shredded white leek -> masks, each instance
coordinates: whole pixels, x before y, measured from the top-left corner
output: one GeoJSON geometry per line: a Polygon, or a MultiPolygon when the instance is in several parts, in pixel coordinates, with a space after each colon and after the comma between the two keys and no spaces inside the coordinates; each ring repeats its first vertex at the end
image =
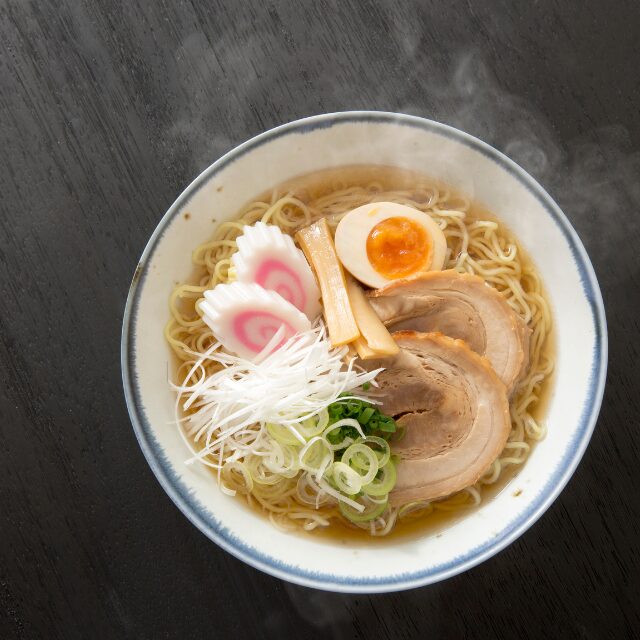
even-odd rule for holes
{"type": "MultiPolygon", "coordinates": [[[[187,376],[184,385],[173,385],[178,394],[177,408],[193,411],[183,420],[185,435],[204,446],[187,462],[205,459],[217,454],[223,445],[233,450],[239,448],[236,435],[248,427],[268,423],[282,427],[293,427],[290,431],[291,436],[304,443],[296,426],[321,413],[342,394],[353,391],[353,397],[375,402],[362,392],[354,392],[368,382],[375,386],[375,378],[380,370],[368,372],[356,370],[351,359],[345,365],[346,347],[331,349],[324,324],[320,319],[310,331],[292,337],[280,348],[269,355],[262,355],[253,362],[222,352],[217,344],[200,356],[187,376]],[[195,373],[201,372],[203,361],[215,361],[222,368],[208,377],[200,375],[197,381],[192,381],[195,373]]],[[[276,345],[282,337],[277,332],[272,341],[276,345]]]]}

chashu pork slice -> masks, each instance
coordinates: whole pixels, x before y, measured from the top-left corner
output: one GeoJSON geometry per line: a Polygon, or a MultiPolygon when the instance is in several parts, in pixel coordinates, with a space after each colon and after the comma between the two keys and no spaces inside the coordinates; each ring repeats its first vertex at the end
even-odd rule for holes
{"type": "Polygon", "coordinates": [[[392,443],[392,451],[401,457],[397,467],[397,483],[391,495],[392,504],[400,505],[419,500],[431,500],[447,496],[475,483],[504,449],[511,427],[506,388],[486,359],[472,351],[465,342],[439,334],[402,331],[392,334],[401,349],[398,355],[378,361],[366,361],[366,368],[386,367],[376,378],[381,388],[382,412],[395,417],[399,426],[404,427],[406,433],[399,441],[392,443]]]}
{"type": "Polygon", "coordinates": [[[480,277],[451,270],[426,273],[393,282],[385,287],[369,293],[369,300],[375,311],[390,331],[412,330],[423,332],[440,332],[451,337],[464,340],[473,351],[487,358],[510,394],[518,381],[526,372],[529,362],[529,341],[531,330],[509,305],[503,296],[480,277]]]}

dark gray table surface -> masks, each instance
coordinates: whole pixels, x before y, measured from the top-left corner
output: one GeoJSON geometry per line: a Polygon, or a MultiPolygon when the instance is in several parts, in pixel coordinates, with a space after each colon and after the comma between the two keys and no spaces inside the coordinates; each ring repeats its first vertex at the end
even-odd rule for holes
{"type": "Polygon", "coordinates": [[[210,2],[180,1],[0,1],[0,363],[0,638],[513,638],[627,638],[640,636],[639,360],[640,228],[640,12],[638,2],[517,1],[379,2],[351,0],[210,2]],[[306,115],[349,109],[378,109],[418,114],[457,126],[504,150],[540,180],[569,216],[589,251],[602,287],[609,323],[610,353],[608,383],[600,418],[588,451],[568,487],[540,521],[506,550],[468,573],[420,590],[380,596],[344,596],[294,587],[256,571],[217,548],[182,516],[161,488],[143,458],[130,425],[121,387],[119,354],[121,322],[128,285],[147,237],[182,188],[221,153],[265,129],[306,115]]]}

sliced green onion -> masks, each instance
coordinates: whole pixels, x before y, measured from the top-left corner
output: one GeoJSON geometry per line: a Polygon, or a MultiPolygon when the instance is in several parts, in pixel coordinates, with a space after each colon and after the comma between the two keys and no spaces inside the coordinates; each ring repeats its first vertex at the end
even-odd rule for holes
{"type": "Polygon", "coordinates": [[[291,445],[283,445],[274,440],[273,444],[273,448],[270,455],[266,456],[263,463],[266,468],[275,473],[287,478],[295,477],[298,473],[300,468],[298,462],[299,448],[291,445]]]}
{"type": "Polygon", "coordinates": [[[251,477],[255,483],[265,485],[272,485],[276,484],[282,480],[281,474],[273,472],[272,470],[267,467],[265,458],[259,456],[252,455],[246,457],[244,463],[251,477]]]}
{"type": "Polygon", "coordinates": [[[357,471],[361,477],[363,487],[368,484],[375,478],[379,468],[377,454],[369,447],[363,443],[355,443],[347,448],[340,461],[349,466],[357,471]],[[364,471],[364,474],[360,474],[360,471],[364,471]]]}
{"type": "Polygon", "coordinates": [[[327,441],[328,445],[332,451],[339,451],[347,448],[347,447],[356,441],[352,438],[347,436],[340,442],[336,444],[333,444],[327,441]]]}
{"type": "Polygon", "coordinates": [[[326,469],[333,460],[333,454],[329,447],[327,442],[320,436],[316,436],[307,442],[300,452],[299,457],[299,467],[320,477],[321,477],[326,469]]]}
{"type": "Polygon", "coordinates": [[[318,481],[318,486],[325,492],[339,501],[339,505],[345,504],[349,506],[358,513],[365,511],[365,506],[361,504],[349,497],[341,493],[329,485],[329,484],[325,479],[321,478],[318,481]]]}
{"type": "Polygon", "coordinates": [[[387,496],[394,486],[395,486],[397,475],[395,464],[390,459],[384,466],[380,468],[379,473],[374,480],[363,487],[362,490],[366,495],[377,497],[387,496]]]}
{"type": "Polygon", "coordinates": [[[378,458],[378,464],[379,468],[383,467],[389,461],[391,454],[391,450],[387,441],[380,437],[376,436],[366,436],[361,442],[370,446],[373,444],[379,446],[383,451],[379,451],[371,447],[378,458]]]}
{"type": "Polygon", "coordinates": [[[322,428],[318,428],[318,424],[315,418],[308,418],[296,426],[296,430],[307,440],[313,437],[321,434],[323,430],[322,428]]]}
{"type": "Polygon", "coordinates": [[[360,414],[358,420],[362,425],[366,425],[375,413],[376,409],[372,407],[366,407],[360,414]]]}
{"type": "Polygon", "coordinates": [[[330,471],[336,488],[347,495],[356,495],[362,490],[362,478],[359,473],[347,465],[341,462],[335,462],[330,466],[330,471]]]}
{"type": "Polygon", "coordinates": [[[275,423],[267,423],[266,426],[268,432],[272,438],[281,444],[288,445],[301,445],[305,443],[305,439],[299,433],[297,438],[294,434],[295,428],[275,423]]]}
{"type": "Polygon", "coordinates": [[[365,435],[359,422],[352,418],[343,418],[332,424],[327,427],[324,431],[322,435],[326,438],[331,432],[342,427],[351,427],[357,430],[357,431],[364,439],[365,435]]]}
{"type": "Polygon", "coordinates": [[[296,427],[296,430],[307,440],[322,433],[329,423],[329,415],[327,410],[323,409],[318,415],[305,420],[296,427]]]}
{"type": "Polygon", "coordinates": [[[367,494],[366,494],[368,499],[373,503],[378,504],[384,504],[388,502],[389,496],[388,494],[383,495],[381,498],[375,497],[371,495],[367,494]]]}
{"type": "Polygon", "coordinates": [[[329,423],[329,413],[327,409],[328,408],[324,408],[318,413],[317,417],[318,421],[318,425],[321,430],[325,429],[329,423]]]}
{"type": "Polygon", "coordinates": [[[299,477],[296,487],[296,493],[298,498],[304,503],[318,508],[329,500],[330,496],[317,485],[309,474],[303,472],[299,477]]]}
{"type": "Polygon", "coordinates": [[[364,508],[363,512],[359,512],[353,508],[348,504],[341,502],[339,504],[339,508],[343,516],[352,522],[357,523],[370,521],[381,515],[387,507],[388,501],[385,501],[381,503],[375,503],[367,500],[368,503],[364,508]]]}
{"type": "Polygon", "coordinates": [[[379,421],[378,426],[377,424],[377,429],[383,432],[394,433],[397,428],[396,424],[394,420],[390,418],[379,421]]]}

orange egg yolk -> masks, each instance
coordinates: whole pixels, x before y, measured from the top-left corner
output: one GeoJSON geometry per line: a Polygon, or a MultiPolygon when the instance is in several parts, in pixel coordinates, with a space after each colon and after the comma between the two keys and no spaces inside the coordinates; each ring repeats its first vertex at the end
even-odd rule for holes
{"type": "Polygon", "coordinates": [[[389,279],[396,279],[405,277],[428,268],[432,259],[432,241],[429,235],[421,225],[406,217],[391,217],[383,220],[373,227],[367,238],[366,245],[367,256],[372,267],[382,276],[389,279]]]}

